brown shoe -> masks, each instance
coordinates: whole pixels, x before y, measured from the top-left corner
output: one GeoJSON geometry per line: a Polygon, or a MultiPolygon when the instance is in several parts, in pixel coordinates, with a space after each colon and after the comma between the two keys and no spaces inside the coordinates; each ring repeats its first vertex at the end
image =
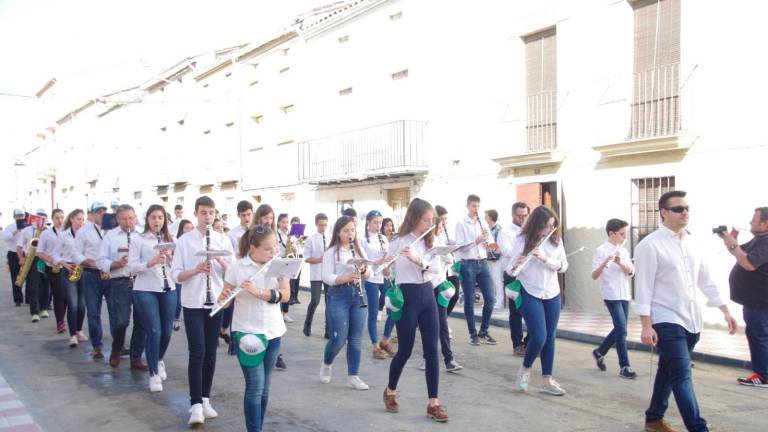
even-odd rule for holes
{"type": "Polygon", "coordinates": [[[104,357],[101,347],[95,347],[92,353],[92,357],[95,359],[103,359],[104,357]]]}
{"type": "Polygon", "coordinates": [[[131,364],[130,369],[132,370],[136,370],[145,372],[149,370],[147,365],[140,359],[135,359],[137,360],[131,360],[131,364]]]}
{"type": "Polygon", "coordinates": [[[115,368],[119,367],[121,358],[120,353],[119,351],[115,350],[113,350],[110,355],[109,359],[109,363],[111,367],[115,368]]]}
{"type": "Polygon", "coordinates": [[[427,416],[433,420],[440,422],[447,422],[449,418],[446,410],[443,406],[439,405],[435,405],[433,406],[428,406],[427,411],[427,416]]]}
{"type": "Polygon", "coordinates": [[[396,351],[388,341],[380,341],[379,344],[380,349],[384,350],[390,357],[394,357],[396,355],[396,351]]]}
{"type": "Polygon", "coordinates": [[[374,345],[373,346],[373,350],[372,354],[374,359],[377,359],[382,360],[386,358],[384,351],[380,348],[378,344],[374,345]]]}
{"type": "Polygon", "coordinates": [[[397,400],[397,393],[389,394],[387,393],[387,389],[385,389],[383,394],[383,398],[385,406],[385,411],[392,413],[399,413],[399,404],[397,400]]]}
{"type": "Polygon", "coordinates": [[[525,356],[526,348],[524,345],[519,345],[513,349],[513,356],[522,357],[524,357],[525,356]]]}
{"type": "Polygon", "coordinates": [[[678,432],[678,430],[673,428],[670,424],[663,419],[653,421],[645,423],[645,432],[678,432]]]}

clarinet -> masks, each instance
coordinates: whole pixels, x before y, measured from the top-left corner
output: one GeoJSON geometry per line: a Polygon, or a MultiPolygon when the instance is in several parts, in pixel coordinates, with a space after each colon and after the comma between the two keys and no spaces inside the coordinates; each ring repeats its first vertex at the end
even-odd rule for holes
{"type": "MultiPolygon", "coordinates": [[[[356,286],[358,291],[359,301],[359,308],[365,308],[368,306],[366,297],[362,289],[360,281],[356,281],[356,286]]],[[[357,258],[356,257],[355,250],[355,244],[352,242],[354,241],[352,237],[350,237],[350,251],[353,259],[357,258]]],[[[365,271],[361,271],[360,273],[361,279],[364,272],[365,271]]]]}
{"type": "MultiPolygon", "coordinates": [[[[209,309],[213,308],[214,304],[213,294],[211,284],[211,276],[210,272],[212,268],[210,257],[206,257],[206,263],[210,266],[210,270],[206,274],[206,292],[205,297],[204,308],[209,309]]],[[[206,251],[211,251],[211,235],[212,225],[206,225],[206,233],[205,237],[206,251]]]]}
{"type": "MultiPolygon", "coordinates": [[[[130,253],[131,237],[131,232],[129,231],[126,232],[127,236],[127,249],[130,251],[127,253],[130,253]]],[[[129,279],[131,283],[131,285],[133,285],[135,281],[135,275],[129,275],[129,279]]]]}
{"type": "MultiPolygon", "coordinates": [[[[167,292],[171,289],[168,281],[165,264],[165,258],[161,263],[161,268],[163,279],[164,285],[163,292],[167,292]]],[[[157,240],[158,244],[160,244],[162,239],[161,238],[161,232],[162,231],[158,230],[157,235],[157,240]]],[[[162,254],[166,252],[163,250],[160,250],[161,255],[162,254]]],[[[210,289],[210,284],[209,287],[210,289]]]]}

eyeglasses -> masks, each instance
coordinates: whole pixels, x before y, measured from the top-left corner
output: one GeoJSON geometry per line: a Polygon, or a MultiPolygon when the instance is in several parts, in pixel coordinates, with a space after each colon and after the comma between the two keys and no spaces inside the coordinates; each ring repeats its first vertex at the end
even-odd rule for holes
{"type": "Polygon", "coordinates": [[[675,206],[673,207],[664,207],[664,209],[677,213],[689,212],[690,210],[689,206],[675,206]]]}

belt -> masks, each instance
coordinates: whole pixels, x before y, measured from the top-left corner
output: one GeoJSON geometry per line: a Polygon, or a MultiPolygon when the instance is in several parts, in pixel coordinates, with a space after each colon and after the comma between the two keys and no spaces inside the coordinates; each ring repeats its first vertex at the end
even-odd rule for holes
{"type": "Polygon", "coordinates": [[[82,270],[87,272],[100,273],[100,270],[98,269],[87,267],[82,267],[82,270]]]}
{"type": "Polygon", "coordinates": [[[487,260],[485,259],[462,259],[461,261],[478,262],[483,262],[487,260]]]}
{"type": "Polygon", "coordinates": [[[126,280],[130,280],[132,278],[125,276],[121,277],[115,277],[109,278],[114,281],[126,280]]]}
{"type": "Polygon", "coordinates": [[[337,285],[333,285],[328,288],[331,289],[341,289],[347,287],[351,287],[356,288],[356,285],[355,285],[351,283],[344,283],[346,284],[337,285]]]}

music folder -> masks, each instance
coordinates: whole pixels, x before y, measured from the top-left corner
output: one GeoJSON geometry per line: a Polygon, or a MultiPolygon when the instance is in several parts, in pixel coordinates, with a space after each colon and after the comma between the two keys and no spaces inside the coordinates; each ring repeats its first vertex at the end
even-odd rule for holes
{"type": "Polygon", "coordinates": [[[281,277],[291,279],[296,279],[300,273],[302,264],[305,260],[302,258],[279,258],[272,261],[269,267],[266,271],[265,277],[281,277]]]}
{"type": "Polygon", "coordinates": [[[443,256],[466,248],[474,244],[474,242],[468,242],[470,243],[460,244],[462,245],[456,244],[444,246],[437,246],[433,247],[425,252],[425,255],[432,256],[443,256]]]}

